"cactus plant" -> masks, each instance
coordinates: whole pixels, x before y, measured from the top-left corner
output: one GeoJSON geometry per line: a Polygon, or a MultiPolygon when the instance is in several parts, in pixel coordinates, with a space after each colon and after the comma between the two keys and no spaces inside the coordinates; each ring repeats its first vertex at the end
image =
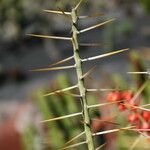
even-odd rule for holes
{"type": "MultiPolygon", "coordinates": [[[[74,89],[78,89],[80,94],[76,95],[72,94],[72,96],[77,96],[79,97],[81,102],[82,110],[79,112],[74,113],[60,116],[61,117],[52,118],[48,118],[45,120],[41,122],[44,123],[49,123],[49,125],[52,121],[65,120],[63,119],[73,118],[78,116],[82,116],[83,120],[84,129],[83,133],[81,133],[74,138],[75,139],[79,138],[81,135],[85,134],[85,141],[80,142],[72,145],[67,146],[62,149],[67,149],[77,147],[86,144],[89,150],[94,150],[95,146],[93,138],[95,136],[109,133],[113,132],[117,132],[121,130],[127,130],[131,128],[132,127],[127,127],[105,131],[100,132],[96,133],[92,133],[91,126],[91,117],[89,111],[92,108],[96,108],[100,106],[110,105],[111,104],[115,103],[117,102],[113,102],[101,104],[89,105],[87,97],[87,93],[89,92],[102,91],[102,89],[88,89],[86,88],[84,78],[92,71],[89,71],[85,73],[83,73],[83,67],[84,63],[95,60],[103,58],[109,56],[121,53],[128,50],[128,48],[119,50],[104,54],[87,58],[81,58],[80,55],[80,45],[79,38],[80,34],[84,33],[102,26],[115,20],[111,19],[106,21],[81,30],[79,30],[78,26],[78,22],[82,19],[87,18],[92,16],[93,15],[87,16],[79,16],[78,14],[78,10],[83,0],[80,0],[75,7],[72,8],[71,12],[58,11],[52,10],[44,10],[45,12],[50,13],[56,14],[63,15],[67,16],[71,21],[72,29],[72,33],[71,37],[51,36],[47,35],[29,34],[27,34],[33,37],[44,38],[48,39],[61,40],[69,41],[72,43],[73,51],[73,56],[67,58],[63,60],[57,62],[51,65],[51,67],[39,69],[35,69],[31,71],[48,71],[57,70],[74,69],[76,70],[77,84],[66,88],[67,87],[62,87],[62,89],[49,93],[48,93],[43,96],[51,96],[57,94],[63,93],[74,89]],[[74,59],[75,64],[74,65],[66,66],[58,66],[56,65],[61,64],[67,61],[74,59]]],[[[101,146],[97,148],[97,149],[101,148],[101,146]]],[[[67,126],[67,121],[66,123],[66,128],[67,126]]],[[[58,111],[61,112],[61,109],[58,111]]],[[[93,46],[92,43],[91,46],[93,46]]]]}

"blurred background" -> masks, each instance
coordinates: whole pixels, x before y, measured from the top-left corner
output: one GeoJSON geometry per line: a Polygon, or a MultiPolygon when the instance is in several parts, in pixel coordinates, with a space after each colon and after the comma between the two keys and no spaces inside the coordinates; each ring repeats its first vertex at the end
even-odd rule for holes
{"type": "MultiPolygon", "coordinates": [[[[56,149],[61,147],[68,140],[75,135],[82,131],[82,122],[78,123],[78,118],[67,121],[43,125],[39,123],[40,120],[47,119],[52,117],[79,111],[80,109],[80,102],[69,95],[58,95],[51,97],[42,97],[45,93],[76,84],[76,72],[72,70],[63,71],[39,72],[32,72],[28,70],[39,68],[44,68],[53,63],[72,55],[72,45],[67,41],[51,40],[32,37],[27,36],[28,33],[42,34],[46,35],[71,36],[71,27],[70,20],[65,16],[56,15],[47,13],[41,10],[48,9],[69,11],[79,1],[59,0],[0,0],[0,150],[31,150],[56,149]],[[60,137],[60,143],[58,143],[58,137],[60,137]]],[[[87,33],[83,33],[79,38],[80,43],[99,43],[96,47],[80,46],[80,53],[82,58],[93,56],[125,48],[130,48],[130,52],[127,52],[99,60],[93,61],[84,65],[84,72],[96,65],[96,68],[90,78],[86,78],[86,85],[89,87],[105,88],[120,87],[124,89],[131,89],[136,91],[145,79],[145,76],[135,76],[129,75],[125,72],[132,71],[146,71],[150,66],[150,0],[107,0],[103,1],[91,0],[87,0],[86,3],[83,3],[78,12],[81,15],[90,15],[98,12],[103,14],[101,16],[85,19],[79,21],[79,29],[83,29],[95,24],[113,18],[117,18],[114,22],[94,30],[87,33]]],[[[106,93],[98,93],[93,95],[89,95],[90,102],[94,104],[98,102],[100,98],[104,100],[106,93]]],[[[111,137],[100,137],[95,140],[101,143],[111,137]]],[[[99,116],[102,112],[96,110],[90,114],[94,117],[99,116]]],[[[143,96],[147,97],[147,104],[150,100],[148,92],[143,96]]],[[[126,149],[125,143],[122,148],[118,145],[118,149],[126,149]]],[[[116,145],[110,144],[111,149],[115,149],[116,145]]]]}

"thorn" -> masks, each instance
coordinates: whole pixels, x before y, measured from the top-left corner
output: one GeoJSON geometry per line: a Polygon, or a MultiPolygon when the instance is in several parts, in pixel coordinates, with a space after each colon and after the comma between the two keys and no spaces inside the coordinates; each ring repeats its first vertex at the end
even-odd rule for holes
{"type": "Polygon", "coordinates": [[[55,36],[41,35],[35,34],[26,34],[29,36],[41,38],[51,39],[62,40],[70,40],[71,42],[71,38],[67,37],[63,37],[55,36]]]}
{"type": "Polygon", "coordinates": [[[54,10],[45,10],[45,9],[42,11],[49,13],[59,14],[63,15],[63,14],[67,15],[71,15],[71,13],[69,12],[65,12],[54,10]]]}
{"type": "Polygon", "coordinates": [[[146,132],[150,131],[150,129],[140,129],[132,128],[134,129],[129,129],[127,130],[135,131],[139,131],[143,132],[146,131],[144,132],[148,131],[146,132]]]}
{"type": "Polygon", "coordinates": [[[85,91],[90,92],[100,92],[111,91],[115,91],[119,89],[88,89],[85,91]]]}
{"type": "Polygon", "coordinates": [[[100,55],[92,57],[87,58],[80,60],[83,62],[94,60],[102,58],[116,54],[129,50],[128,48],[120,50],[119,50],[112,52],[100,55]]]}
{"type": "Polygon", "coordinates": [[[76,5],[74,9],[77,10],[79,6],[80,6],[83,1],[84,0],[80,0],[78,4],[76,5]]]}
{"type": "Polygon", "coordinates": [[[97,43],[80,43],[79,46],[90,47],[99,47],[101,45],[97,43]]]}
{"type": "Polygon", "coordinates": [[[62,13],[64,15],[70,20],[71,18],[70,19],[71,14],[70,12],[70,15],[68,14],[62,10],[60,9],[62,8],[58,8],[62,13]]]}
{"type": "Polygon", "coordinates": [[[79,122],[81,122],[81,123],[89,127],[90,129],[90,124],[84,121],[84,120],[79,122]]]}
{"type": "Polygon", "coordinates": [[[72,148],[77,147],[79,146],[87,143],[88,142],[84,141],[82,142],[68,146],[64,148],[58,150],[64,150],[72,148]]]}
{"type": "Polygon", "coordinates": [[[126,127],[117,129],[113,129],[99,132],[93,134],[93,136],[102,135],[116,132],[123,130],[128,130],[133,128],[135,126],[129,126],[131,127],[126,127]]]}
{"type": "Polygon", "coordinates": [[[59,90],[57,90],[57,91],[46,94],[43,96],[48,96],[60,93],[74,89],[78,87],[76,84],[75,86],[73,86],[59,90]]]}
{"type": "Polygon", "coordinates": [[[148,72],[126,72],[129,74],[148,74],[148,72]]]}
{"type": "Polygon", "coordinates": [[[66,143],[64,144],[67,145],[69,144],[80,137],[84,134],[86,133],[84,132],[81,133],[70,140],[66,143]]]}
{"type": "Polygon", "coordinates": [[[98,119],[91,119],[96,121],[99,122],[105,122],[106,123],[115,125],[120,126],[120,124],[106,120],[98,119]]]}
{"type": "Polygon", "coordinates": [[[116,19],[111,19],[102,23],[100,23],[96,25],[94,25],[88,28],[84,29],[80,31],[79,32],[79,33],[83,33],[88,31],[99,27],[106,24],[111,22],[115,20],[116,19]]]}
{"type": "Polygon", "coordinates": [[[123,101],[121,100],[122,101],[112,102],[104,103],[92,105],[87,106],[89,109],[92,108],[100,107],[114,104],[121,102],[123,101]]]}
{"type": "Polygon", "coordinates": [[[75,65],[71,66],[65,66],[59,67],[49,68],[35,69],[29,71],[35,72],[39,72],[48,71],[61,70],[68,69],[75,68],[75,65]]]}
{"type": "Polygon", "coordinates": [[[80,78],[81,79],[86,78],[88,76],[95,70],[96,66],[93,67],[80,78]]]}
{"type": "Polygon", "coordinates": [[[150,79],[150,69],[146,70],[148,71],[142,72],[126,72],[129,74],[147,74],[150,79]]]}
{"type": "Polygon", "coordinates": [[[73,57],[72,55],[71,57],[69,57],[57,62],[50,65],[50,67],[55,66],[62,63],[66,62],[74,58],[73,57]]]}
{"type": "Polygon", "coordinates": [[[138,131],[140,134],[146,138],[150,139],[150,136],[145,133],[138,131]]]}
{"type": "Polygon", "coordinates": [[[141,139],[141,135],[137,137],[129,149],[129,150],[133,150],[138,143],[141,139]]]}
{"type": "Polygon", "coordinates": [[[79,16],[79,19],[85,19],[98,17],[104,15],[103,13],[93,13],[93,14],[85,16],[79,16]]]}
{"type": "Polygon", "coordinates": [[[40,122],[43,123],[54,121],[60,120],[73,117],[78,116],[83,114],[80,112],[78,113],[76,113],[63,116],[50,119],[48,119],[40,122]]]}
{"type": "Polygon", "coordinates": [[[138,90],[134,96],[131,100],[131,102],[135,102],[135,101],[139,96],[145,88],[147,86],[148,82],[148,79],[138,90]]]}
{"type": "Polygon", "coordinates": [[[142,105],[142,107],[146,107],[150,106],[150,104],[144,104],[146,105],[142,105]]]}
{"type": "Polygon", "coordinates": [[[137,106],[133,106],[136,108],[141,109],[139,110],[149,111],[150,113],[150,109],[148,109],[143,107],[137,106]]]}
{"type": "Polygon", "coordinates": [[[61,92],[64,94],[78,98],[81,98],[81,96],[77,94],[69,93],[65,92],[61,92]]]}
{"type": "Polygon", "coordinates": [[[101,145],[94,150],[99,150],[105,146],[107,144],[105,143],[101,145]]]}

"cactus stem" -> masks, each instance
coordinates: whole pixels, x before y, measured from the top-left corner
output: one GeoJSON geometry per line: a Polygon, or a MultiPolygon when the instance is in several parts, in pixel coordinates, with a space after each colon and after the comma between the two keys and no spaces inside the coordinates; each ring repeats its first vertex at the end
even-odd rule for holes
{"type": "Polygon", "coordinates": [[[79,51],[78,36],[78,31],[77,27],[78,23],[78,18],[77,13],[75,9],[72,9],[71,18],[72,16],[72,42],[74,55],[75,65],[76,63],[76,68],[78,83],[79,91],[81,96],[80,100],[81,100],[83,111],[82,109],[83,113],[84,126],[86,137],[87,145],[89,150],[94,150],[94,144],[91,130],[90,125],[91,122],[90,121],[89,111],[87,107],[87,102],[86,89],[84,83],[84,79],[82,78],[83,76],[82,64],[81,59],[79,55],[79,51]]]}

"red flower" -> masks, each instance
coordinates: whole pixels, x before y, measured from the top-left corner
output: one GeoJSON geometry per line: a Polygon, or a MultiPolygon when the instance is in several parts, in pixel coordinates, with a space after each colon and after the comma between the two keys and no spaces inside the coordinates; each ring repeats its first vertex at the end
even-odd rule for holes
{"type": "Polygon", "coordinates": [[[126,106],[125,105],[120,103],[118,106],[118,108],[121,112],[122,111],[126,110],[126,106]]]}
{"type": "Polygon", "coordinates": [[[137,113],[133,113],[135,114],[129,114],[128,117],[128,122],[132,122],[131,123],[135,122],[139,120],[139,114],[137,113]]]}
{"type": "Polygon", "coordinates": [[[121,96],[119,92],[111,92],[107,95],[107,99],[110,103],[111,102],[119,101],[121,98],[121,96]]]}
{"type": "Polygon", "coordinates": [[[142,129],[150,129],[150,125],[146,122],[145,121],[142,125],[142,129]]]}
{"type": "Polygon", "coordinates": [[[142,116],[145,121],[149,121],[150,119],[150,112],[146,111],[142,111],[142,116]]]}
{"type": "Polygon", "coordinates": [[[123,100],[130,101],[131,100],[133,96],[132,92],[128,91],[125,91],[121,93],[121,97],[123,100]]]}

